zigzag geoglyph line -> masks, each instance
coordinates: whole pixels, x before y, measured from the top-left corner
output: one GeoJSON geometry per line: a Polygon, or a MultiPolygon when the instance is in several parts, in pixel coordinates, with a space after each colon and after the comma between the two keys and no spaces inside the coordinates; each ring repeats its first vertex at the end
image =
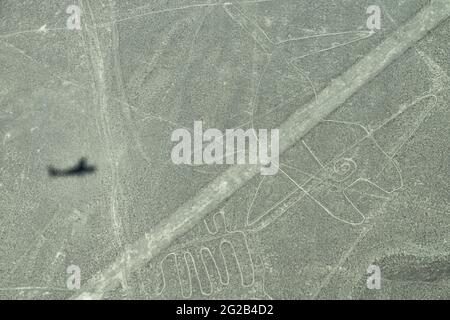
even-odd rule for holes
{"type": "Polygon", "coordinates": [[[214,230],[211,229],[206,220],[204,220],[205,228],[210,236],[195,242],[190,242],[181,246],[168,254],[159,262],[159,267],[161,271],[163,285],[157,295],[162,295],[166,287],[166,280],[164,266],[167,259],[171,256],[175,256],[175,264],[170,267],[175,267],[178,277],[178,282],[180,286],[183,297],[189,299],[192,295],[192,281],[197,281],[200,285],[201,293],[205,296],[209,296],[214,293],[214,290],[217,285],[228,286],[230,282],[229,263],[235,263],[239,271],[240,283],[241,287],[250,287],[254,285],[255,281],[255,268],[251,253],[249,248],[246,234],[242,231],[229,231],[226,223],[224,211],[220,211],[213,216],[214,230]],[[250,270],[248,275],[252,280],[248,283],[245,282],[244,269],[237,253],[236,248],[240,245],[244,247],[239,253],[244,254],[248,259],[250,270]],[[184,294],[186,288],[183,285],[183,281],[181,273],[180,263],[184,263],[188,271],[188,294],[184,294]],[[189,249],[196,250],[200,256],[200,260],[202,273],[199,272],[199,268],[195,262],[189,249]],[[211,250],[213,245],[219,253],[220,265],[223,266],[224,272],[221,272],[219,265],[211,250]],[[201,273],[206,276],[210,290],[206,291],[200,280],[201,273]],[[230,256],[225,256],[223,246],[227,244],[232,251],[232,262],[230,262],[230,256]],[[217,216],[224,228],[224,230],[217,229],[217,216]],[[211,279],[216,274],[220,283],[213,283],[211,279]],[[207,267],[206,256],[212,263],[212,269],[207,267]],[[191,263],[188,263],[186,255],[190,255],[191,263]],[[183,255],[183,261],[179,262],[179,257],[183,255]],[[192,279],[191,273],[195,274],[195,279],[192,279]]]}

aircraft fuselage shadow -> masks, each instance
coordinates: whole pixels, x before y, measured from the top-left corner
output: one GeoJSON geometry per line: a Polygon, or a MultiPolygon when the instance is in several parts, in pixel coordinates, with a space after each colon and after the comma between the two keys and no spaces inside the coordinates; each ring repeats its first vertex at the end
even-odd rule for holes
{"type": "Polygon", "coordinates": [[[50,177],[60,177],[77,176],[79,177],[95,173],[97,169],[96,168],[96,167],[91,165],[87,165],[87,159],[85,158],[81,158],[77,164],[73,167],[68,169],[63,170],[57,169],[51,166],[48,167],[48,173],[50,177]]]}

